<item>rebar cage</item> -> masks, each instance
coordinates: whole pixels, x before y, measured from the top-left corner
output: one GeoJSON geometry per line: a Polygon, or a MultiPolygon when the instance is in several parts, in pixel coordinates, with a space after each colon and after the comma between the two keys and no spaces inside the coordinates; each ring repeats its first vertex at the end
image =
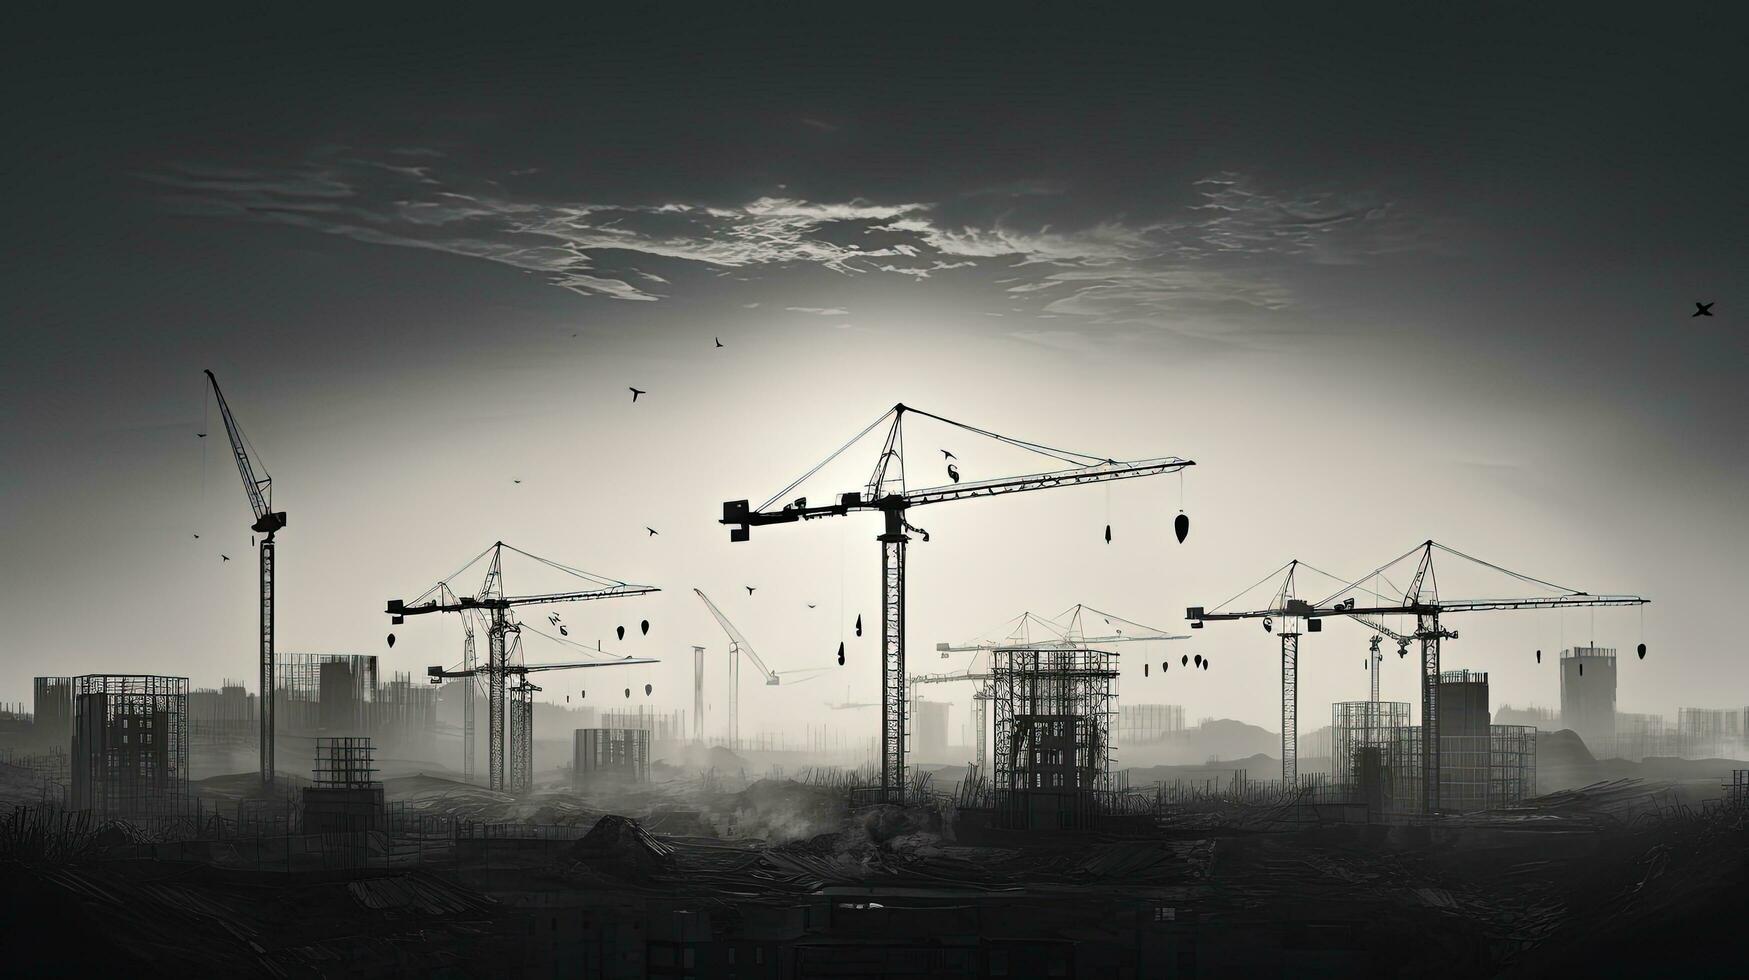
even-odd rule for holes
{"type": "Polygon", "coordinates": [[[996,715],[993,783],[996,822],[1010,828],[1043,829],[1086,827],[1098,817],[1102,800],[1110,795],[1112,706],[1118,674],[1112,652],[1070,647],[998,648],[992,651],[992,701],[996,715]]]}

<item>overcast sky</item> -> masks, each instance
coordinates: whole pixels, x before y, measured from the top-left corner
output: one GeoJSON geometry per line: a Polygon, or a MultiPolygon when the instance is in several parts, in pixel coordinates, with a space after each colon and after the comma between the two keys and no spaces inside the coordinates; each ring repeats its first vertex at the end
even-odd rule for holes
{"type": "MultiPolygon", "coordinates": [[[[255,568],[246,504],[202,388],[212,367],[270,473],[291,525],[280,536],[279,648],[383,654],[384,673],[457,658],[455,622],[409,621],[389,651],[384,599],[414,596],[496,539],[595,573],[662,587],[660,596],[562,609],[574,635],[667,662],[592,680],[602,690],[654,684],[653,704],[690,707],[690,644],[724,657],[724,638],[690,590],[703,587],[778,669],[850,663],[809,685],[748,692],[761,717],[794,725],[827,718],[822,702],[876,695],[879,648],[849,627],[878,613],[878,516],[761,529],[737,546],[715,522],[724,499],[764,500],[899,400],[992,430],[1102,457],[1195,459],[1184,481],[1166,477],[918,510],[933,539],[912,549],[909,637],[916,669],[947,669],[932,649],[1018,615],[1086,603],[1147,624],[1180,629],[1187,604],[1214,605],[1292,557],[1355,576],[1427,538],[1574,589],[1650,596],[1641,610],[1462,616],[1445,662],[1492,672],[1495,704],[1558,703],[1554,648],[1588,640],[1652,654],[1621,669],[1623,710],[1749,704],[1749,669],[1731,625],[1743,591],[1745,452],[1745,22],[1722,5],[1715,14],[1642,17],[1329,13],[1314,21],[1184,18],[1160,25],[1054,7],[1049,16],[890,19],[870,8],[829,20],[615,14],[511,25],[228,20],[223,31],[111,25],[99,36],[16,21],[6,33],[5,385],[0,390],[0,701],[27,699],[32,675],[108,671],[188,674],[198,686],[255,675],[255,568]],[[619,645],[612,630],[646,617],[651,635],[619,645]],[[1183,546],[1170,533],[1181,503],[1194,524],[1183,546]]],[[[1275,644],[1253,624],[1214,624],[1173,650],[1211,656],[1210,672],[1123,677],[1122,698],[1277,726],[1275,644]]],[[[1364,630],[1340,623],[1304,644],[1301,727],[1327,724],[1329,701],[1365,697],[1364,630]]],[[[975,479],[1027,464],[973,436],[920,426],[908,445],[919,482],[941,482],[942,447],[975,479]]],[[[879,449],[867,444],[849,467],[808,484],[815,499],[860,486],[879,449]]],[[[1390,658],[1385,696],[1416,701],[1414,663],[1390,658]]],[[[551,586],[536,568],[515,568],[511,592],[551,586]]],[[[550,700],[592,685],[553,675],[550,700]]],[[[530,660],[567,655],[530,641],[530,660]]]]}

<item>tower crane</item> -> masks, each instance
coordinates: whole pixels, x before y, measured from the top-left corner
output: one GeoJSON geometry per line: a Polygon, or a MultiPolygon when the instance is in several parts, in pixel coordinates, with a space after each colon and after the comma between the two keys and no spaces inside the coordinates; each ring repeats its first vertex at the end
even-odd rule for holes
{"type": "MultiPolygon", "coordinates": [[[[1421,761],[1422,805],[1425,813],[1438,813],[1440,805],[1439,684],[1441,640],[1458,638],[1456,632],[1445,628],[1440,621],[1441,615],[1460,612],[1642,605],[1649,601],[1635,595],[1595,595],[1553,584],[1468,555],[1429,539],[1313,604],[1293,599],[1286,605],[1289,616],[1307,621],[1309,630],[1316,631],[1321,617],[1342,616],[1371,618],[1392,615],[1415,615],[1418,626],[1411,637],[1421,643],[1421,761]],[[1444,555],[1502,574],[1530,586],[1551,590],[1548,595],[1450,598],[1440,596],[1435,555],[1444,555]],[[1382,595],[1362,584],[1379,578],[1397,565],[1413,569],[1408,585],[1399,597],[1382,595]]],[[[1232,619],[1267,616],[1271,611],[1243,613],[1211,613],[1194,606],[1186,612],[1195,628],[1205,619],[1232,619]]]]}
{"type": "MultiPolygon", "coordinates": [[[[484,669],[488,691],[488,787],[499,792],[506,790],[505,755],[507,680],[514,671],[508,657],[507,634],[520,631],[510,612],[519,606],[593,600],[654,593],[660,589],[606,578],[536,556],[499,541],[484,550],[445,582],[487,558],[484,583],[475,596],[456,596],[440,583],[410,602],[399,599],[388,599],[385,610],[394,624],[403,623],[406,616],[440,613],[480,614],[488,619],[488,660],[484,669]],[[501,560],[506,549],[591,584],[593,588],[520,596],[505,596],[501,560]]],[[[523,791],[527,785],[510,785],[511,792],[523,791]]],[[[621,665],[625,660],[603,662],[621,665]]]]}
{"type": "MultiPolygon", "coordinates": [[[[463,705],[462,768],[464,781],[471,783],[476,779],[476,728],[475,705],[479,675],[476,671],[476,648],[475,611],[464,611],[460,616],[464,629],[464,637],[461,672],[452,676],[468,678],[463,687],[463,705]]],[[[437,584],[437,598],[440,603],[454,605],[460,601],[447,582],[437,584]]]]}
{"type": "Polygon", "coordinates": [[[1398,632],[1372,619],[1359,616],[1351,616],[1354,621],[1370,628],[1374,633],[1370,640],[1368,660],[1369,674],[1369,701],[1376,704],[1380,701],[1380,666],[1382,659],[1380,644],[1382,639],[1388,637],[1397,643],[1399,658],[1406,657],[1409,644],[1413,641],[1414,636],[1398,632]]]}
{"type": "Polygon", "coordinates": [[[254,519],[251,530],[264,536],[258,545],[260,630],[259,645],[259,710],[260,772],[263,786],[273,785],[275,772],[274,745],[275,656],[274,587],[276,532],[287,525],[287,513],[272,509],[272,478],[262,466],[260,477],[255,474],[258,459],[252,460],[247,442],[220,389],[211,369],[204,371],[223,421],[254,519]]]}
{"type": "Polygon", "coordinates": [[[1013,647],[1035,648],[1045,645],[1087,646],[1131,641],[1188,639],[1186,635],[1172,634],[1123,619],[1082,604],[1077,604],[1056,617],[1048,619],[1026,612],[984,635],[999,638],[974,640],[963,644],[937,643],[936,648],[944,659],[952,653],[969,652],[975,654],[964,671],[911,675],[909,697],[915,701],[919,685],[973,681],[979,684],[973,695],[973,725],[976,737],[974,764],[980,768],[986,764],[988,707],[994,675],[987,665],[983,670],[974,669],[978,654],[1013,647]],[[1088,614],[1101,617],[1107,625],[1120,622],[1109,635],[1087,636],[1083,628],[1083,617],[1088,614]],[[1051,639],[1034,641],[1035,628],[1037,633],[1051,639]],[[1124,626],[1130,627],[1132,632],[1124,633],[1124,626]]]}
{"type": "MultiPolygon", "coordinates": [[[[517,683],[510,687],[509,750],[510,784],[513,792],[528,787],[532,776],[532,743],[533,739],[532,694],[543,689],[530,682],[528,675],[537,672],[660,663],[657,659],[627,657],[621,659],[534,664],[508,663],[504,670],[505,675],[517,677],[517,683]]],[[[426,670],[431,683],[438,684],[450,679],[465,679],[471,684],[486,672],[472,666],[449,671],[439,666],[431,666],[426,670]]],[[[471,731],[464,731],[464,742],[472,743],[471,731]]],[[[521,628],[512,622],[506,629],[516,632],[521,628]]]]}
{"type": "Polygon", "coordinates": [[[928,534],[908,521],[911,508],[945,502],[1179,472],[1195,463],[1175,456],[1126,462],[1056,449],[970,426],[899,403],[886,412],[832,454],[756,508],[746,500],[725,501],[720,523],[730,526],[730,541],[747,542],[752,527],[850,515],[854,512],[877,511],[883,513],[881,611],[882,672],[881,789],[885,801],[902,804],[905,784],[906,689],[905,648],[905,560],[910,531],[928,540],[928,534]],[[957,482],[947,485],[910,489],[905,476],[903,424],[907,415],[918,415],[1067,464],[1066,468],[986,480],[957,482]],[[810,506],[805,496],[773,509],[782,498],[889,419],[882,451],[864,488],[839,494],[834,503],[810,506]]]}
{"type": "Polygon", "coordinates": [[[738,744],[738,689],[740,657],[745,654],[768,686],[778,686],[784,676],[813,676],[826,672],[826,667],[780,672],[769,668],[745,636],[701,590],[694,588],[695,593],[714,617],[728,637],[730,647],[728,715],[728,728],[732,744],[738,744]]]}
{"type": "MultiPolygon", "coordinates": [[[[1193,629],[1202,629],[1205,621],[1260,619],[1266,632],[1274,632],[1280,639],[1281,695],[1282,780],[1284,788],[1292,788],[1297,782],[1297,688],[1300,624],[1309,612],[1309,605],[1296,597],[1298,571],[1303,563],[1294,558],[1247,589],[1211,610],[1205,611],[1203,607],[1191,607],[1186,611],[1193,629]],[[1280,577],[1267,608],[1239,611],[1223,611],[1226,607],[1263,584],[1280,577]]],[[[1307,631],[1321,631],[1322,622],[1312,621],[1307,625],[1307,631]]],[[[1344,581],[1329,575],[1336,582],[1344,581]]]]}

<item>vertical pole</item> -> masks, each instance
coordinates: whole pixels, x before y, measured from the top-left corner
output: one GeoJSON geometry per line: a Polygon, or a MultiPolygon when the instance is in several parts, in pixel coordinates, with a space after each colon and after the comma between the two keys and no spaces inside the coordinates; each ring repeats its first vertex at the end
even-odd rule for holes
{"type": "Polygon", "coordinates": [[[729,746],[732,751],[738,751],[740,747],[738,739],[738,704],[739,670],[741,656],[738,643],[731,645],[731,656],[729,672],[728,715],[728,724],[729,746]]]}
{"type": "Polygon", "coordinates": [[[1295,632],[1284,632],[1280,634],[1281,646],[1281,703],[1282,779],[1284,791],[1292,791],[1297,783],[1297,651],[1299,634],[1295,632]]]}
{"type": "MultiPolygon", "coordinates": [[[[471,673],[464,678],[463,723],[463,768],[464,782],[473,783],[476,777],[476,726],[475,707],[478,673],[471,673]]],[[[463,672],[475,672],[477,667],[475,636],[471,622],[466,624],[463,664],[463,672]]],[[[467,618],[470,614],[464,611],[462,615],[467,618]]]]}
{"type": "Polygon", "coordinates": [[[1382,657],[1380,650],[1380,636],[1375,634],[1371,641],[1369,655],[1369,672],[1370,676],[1369,701],[1373,704],[1377,704],[1380,700],[1380,664],[1382,657]]]}
{"type": "Polygon", "coordinates": [[[1419,613],[1416,637],[1422,642],[1422,661],[1421,684],[1422,718],[1421,728],[1422,748],[1423,811],[1429,815],[1437,813],[1440,807],[1440,737],[1439,712],[1440,634],[1437,613],[1419,613]]]}
{"type": "Polygon", "coordinates": [[[506,613],[502,607],[494,607],[488,634],[488,665],[486,674],[488,687],[488,785],[491,790],[503,792],[505,788],[504,776],[505,718],[506,613]]]}
{"type": "Polygon", "coordinates": [[[906,706],[904,634],[904,570],[905,548],[908,536],[903,533],[903,511],[887,510],[888,532],[878,539],[883,543],[882,594],[882,732],[881,740],[882,794],[886,803],[903,804],[905,792],[905,766],[906,706]]]}
{"type": "Polygon", "coordinates": [[[704,646],[693,646],[694,700],[693,737],[701,745],[704,740],[704,690],[703,686],[704,666],[704,646]]]}
{"type": "Polygon", "coordinates": [[[988,699],[990,692],[989,682],[981,682],[973,701],[975,749],[975,764],[980,774],[984,774],[987,759],[988,725],[988,699]]]}
{"type": "Polygon", "coordinates": [[[274,712],[275,690],[274,607],[274,577],[275,545],[273,532],[269,532],[259,545],[260,577],[260,601],[261,623],[260,629],[259,724],[261,780],[264,786],[272,786],[275,778],[275,723],[274,712]]]}

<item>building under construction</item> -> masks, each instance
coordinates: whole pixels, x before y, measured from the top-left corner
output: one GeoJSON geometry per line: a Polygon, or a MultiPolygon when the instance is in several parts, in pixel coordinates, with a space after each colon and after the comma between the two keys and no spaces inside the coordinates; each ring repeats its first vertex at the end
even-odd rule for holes
{"type": "Polygon", "coordinates": [[[1560,659],[1561,724],[1576,733],[1589,746],[1605,747],[1615,735],[1617,684],[1616,649],[1592,646],[1578,646],[1561,651],[1560,659]]]}
{"type": "Polygon", "coordinates": [[[948,742],[950,703],[945,701],[936,701],[919,698],[908,704],[908,711],[911,734],[910,757],[922,761],[945,761],[948,757],[948,742]]]}
{"type": "Polygon", "coordinates": [[[685,742],[692,727],[685,709],[662,710],[646,705],[635,705],[630,707],[603,710],[600,714],[600,727],[604,729],[639,729],[649,732],[652,743],[685,742]]]}
{"type": "Polygon", "coordinates": [[[1388,783],[1395,770],[1385,764],[1392,744],[1411,723],[1411,706],[1405,702],[1358,701],[1334,703],[1332,707],[1331,743],[1332,777],[1334,781],[1354,786],[1359,800],[1382,812],[1385,800],[1396,794],[1388,783]]]}
{"type": "Polygon", "coordinates": [[[384,811],[384,787],[375,778],[374,749],[371,739],[360,737],[318,737],[316,741],[316,753],[311,786],[304,789],[304,827],[307,833],[353,833],[381,830],[384,811]]]}
{"type": "Polygon", "coordinates": [[[192,690],[189,697],[189,729],[191,742],[196,748],[254,743],[258,738],[256,726],[257,700],[240,684],[228,680],[218,689],[205,688],[192,690]]]}
{"type": "Polygon", "coordinates": [[[36,745],[66,750],[72,737],[74,708],[73,698],[74,678],[65,676],[41,676],[34,678],[33,696],[32,740],[36,745]]]}
{"type": "Polygon", "coordinates": [[[87,675],[72,679],[74,713],[70,772],[72,809],[90,811],[107,818],[141,819],[182,816],[189,807],[188,679],[155,675],[87,675]]]}
{"type": "Polygon", "coordinates": [[[1134,704],[1118,706],[1115,741],[1118,746],[1142,745],[1161,742],[1185,731],[1185,714],[1183,706],[1166,704],[1134,704]]]}
{"type": "Polygon", "coordinates": [[[284,736],[370,736],[380,745],[399,748],[421,740],[435,731],[438,721],[436,689],[401,671],[385,681],[380,677],[378,659],[373,655],[288,653],[280,655],[275,705],[278,730],[284,736]]]}
{"type": "MultiPolygon", "coordinates": [[[[1514,804],[1535,794],[1536,726],[1490,724],[1488,674],[1466,670],[1443,671],[1439,680],[1441,810],[1448,812],[1472,812],[1514,804]]],[[[1332,737],[1333,779],[1349,788],[1349,796],[1377,813],[1406,814],[1419,812],[1421,729],[1412,725],[1408,702],[1341,702],[1333,705],[1332,737]]]]}
{"type": "Polygon", "coordinates": [[[991,651],[992,703],[995,712],[994,817],[996,825],[1016,829],[1061,829],[1090,827],[1099,817],[1110,789],[1112,707],[1118,673],[1112,652],[1068,647],[998,648],[991,651]]]}
{"type": "Polygon", "coordinates": [[[651,731],[643,728],[594,728],[574,731],[573,779],[580,787],[598,779],[607,779],[634,782],[648,782],[649,774],[651,731]]]}

